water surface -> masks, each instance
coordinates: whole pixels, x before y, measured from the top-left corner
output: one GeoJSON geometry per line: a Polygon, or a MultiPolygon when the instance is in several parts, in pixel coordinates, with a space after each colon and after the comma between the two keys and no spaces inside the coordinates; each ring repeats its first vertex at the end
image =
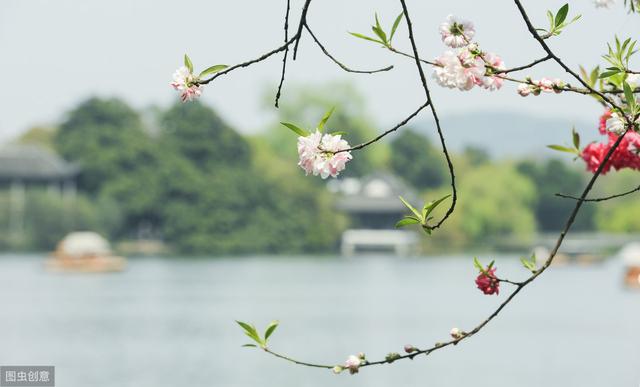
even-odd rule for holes
{"type": "MultiPolygon", "coordinates": [[[[500,296],[484,296],[474,288],[475,271],[469,257],[443,257],[424,259],[400,259],[389,257],[360,257],[355,259],[300,257],[279,258],[267,257],[206,259],[156,258],[131,259],[127,272],[116,274],[51,274],[42,269],[43,256],[0,255],[0,365],[56,365],[58,387],[218,386],[231,387],[453,386],[522,387],[555,386],[638,386],[640,382],[640,293],[627,292],[621,287],[622,265],[614,259],[602,265],[555,267],[522,292],[482,333],[464,343],[435,352],[432,356],[385,366],[366,368],[357,376],[295,366],[257,351],[239,347],[247,341],[233,320],[247,320],[264,327],[272,318],[282,320],[272,339],[272,348],[309,361],[335,363],[360,350],[376,360],[408,343],[421,347],[445,340],[451,327],[470,329],[493,310],[506,295],[506,286],[500,296]]],[[[497,257],[498,272],[514,280],[526,274],[514,257],[497,257]]]]}

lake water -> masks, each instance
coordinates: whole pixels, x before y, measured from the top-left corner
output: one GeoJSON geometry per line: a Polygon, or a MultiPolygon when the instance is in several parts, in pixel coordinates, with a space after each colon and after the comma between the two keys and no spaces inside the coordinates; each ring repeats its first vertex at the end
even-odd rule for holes
{"type": "MultiPolygon", "coordinates": [[[[475,270],[469,257],[442,257],[423,259],[400,259],[389,257],[328,258],[324,257],[188,259],[151,258],[131,259],[128,271],[116,274],[51,274],[42,269],[43,256],[0,256],[0,365],[55,365],[58,387],[221,386],[226,387],[459,386],[524,386],[640,386],[640,292],[628,292],[621,287],[622,265],[614,259],[600,265],[553,267],[527,289],[477,336],[464,343],[435,352],[429,357],[363,369],[359,375],[333,375],[330,371],[294,366],[256,350],[239,347],[247,341],[233,319],[251,321],[262,327],[275,318],[282,323],[271,339],[271,348],[305,360],[331,364],[342,362],[347,356],[361,351],[374,360],[409,343],[424,347],[446,339],[451,328],[469,329],[489,314],[506,295],[506,285],[500,296],[484,296],[474,287],[475,270]]],[[[513,280],[527,275],[513,256],[481,257],[497,259],[498,273],[513,280]]]]}

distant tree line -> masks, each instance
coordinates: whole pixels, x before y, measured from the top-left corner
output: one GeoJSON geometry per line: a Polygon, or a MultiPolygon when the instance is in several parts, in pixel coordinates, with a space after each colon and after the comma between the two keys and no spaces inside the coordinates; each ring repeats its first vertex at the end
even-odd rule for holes
{"type": "MultiPolygon", "coordinates": [[[[83,169],[79,179],[79,196],[72,206],[43,192],[29,192],[25,212],[26,237],[16,244],[6,237],[0,239],[5,247],[51,249],[66,232],[76,229],[92,229],[103,233],[115,240],[150,238],[165,241],[174,252],[212,255],[258,253],[313,253],[335,251],[342,231],[349,225],[349,219],[334,210],[334,199],[319,179],[306,178],[296,164],[295,137],[276,124],[256,136],[241,135],[217,115],[214,110],[200,103],[176,104],[164,110],[156,110],[149,119],[118,99],[90,98],[71,110],[55,131],[36,128],[22,136],[21,141],[48,146],[83,169]]],[[[558,192],[571,194],[581,191],[587,175],[581,168],[556,160],[522,160],[493,162],[484,150],[477,148],[468,148],[454,155],[459,181],[460,206],[444,231],[424,242],[427,248],[439,250],[493,244],[496,238],[528,239],[537,231],[554,231],[560,229],[573,202],[553,196],[558,192]]],[[[418,131],[403,128],[390,142],[381,142],[355,158],[343,177],[363,176],[375,170],[387,170],[400,177],[425,199],[445,193],[449,178],[439,147],[418,131]]],[[[640,231],[640,206],[628,211],[611,202],[600,207],[589,206],[580,214],[575,230],[640,231]]],[[[362,107],[362,101],[347,88],[339,93],[348,99],[337,104],[346,110],[335,112],[329,124],[332,129],[347,132],[346,136],[353,145],[365,141],[377,133],[362,107]]],[[[333,104],[328,92],[311,94],[304,88],[291,95],[295,102],[283,104],[282,117],[306,122],[333,104]]],[[[627,183],[624,177],[610,177],[616,187],[627,183]]],[[[7,219],[7,205],[0,205],[0,222],[7,219]]],[[[8,199],[4,193],[0,195],[0,204],[8,199]]]]}

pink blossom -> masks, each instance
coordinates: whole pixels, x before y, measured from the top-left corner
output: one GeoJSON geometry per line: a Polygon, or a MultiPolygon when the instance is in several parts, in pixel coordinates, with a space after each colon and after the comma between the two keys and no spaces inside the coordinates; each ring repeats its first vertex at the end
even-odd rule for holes
{"type": "Polygon", "coordinates": [[[495,275],[496,268],[492,268],[485,271],[486,272],[481,272],[476,279],[475,282],[478,288],[486,295],[499,294],[499,282],[495,275]]]}
{"type": "MultiPolygon", "coordinates": [[[[501,76],[496,74],[497,75],[490,75],[482,77],[482,86],[486,89],[492,90],[501,89],[504,80],[501,76]]],[[[505,70],[506,68],[502,59],[497,55],[493,53],[488,53],[483,55],[484,60],[491,66],[495,69],[500,70],[505,70]]]]}
{"type": "Polygon", "coordinates": [[[298,138],[299,166],[305,171],[306,175],[312,174],[315,176],[319,175],[324,179],[330,177],[335,177],[346,167],[346,163],[352,159],[352,154],[348,151],[341,151],[350,148],[349,143],[338,135],[324,134],[317,130],[308,136],[298,138]]]}
{"type": "Polygon", "coordinates": [[[522,83],[524,84],[520,84],[517,88],[517,91],[519,95],[525,97],[532,93],[532,89],[530,85],[526,84],[522,83]]]}
{"type": "Polygon", "coordinates": [[[471,40],[475,34],[475,30],[473,25],[470,21],[458,18],[449,14],[445,22],[441,23],[440,28],[439,27],[442,40],[448,47],[456,48],[466,46],[471,40]]]}
{"type": "Polygon", "coordinates": [[[467,50],[462,50],[458,55],[452,51],[447,51],[435,60],[436,64],[433,75],[439,85],[449,88],[457,88],[463,91],[470,90],[475,84],[480,84],[485,71],[483,62],[480,58],[476,57],[467,50]]]}
{"type": "Polygon", "coordinates": [[[352,374],[358,373],[360,365],[361,365],[361,360],[358,356],[352,355],[351,354],[345,362],[345,368],[349,369],[349,372],[352,374]]]}
{"type": "Polygon", "coordinates": [[[186,66],[181,66],[183,67],[178,68],[173,75],[173,82],[171,82],[171,86],[176,90],[180,91],[180,95],[182,102],[191,101],[198,97],[200,97],[202,93],[202,89],[201,85],[195,84],[198,78],[194,76],[186,66]]]}
{"type": "Polygon", "coordinates": [[[538,86],[541,91],[546,92],[553,92],[554,90],[554,81],[546,77],[536,81],[533,81],[536,86],[538,86]]]}

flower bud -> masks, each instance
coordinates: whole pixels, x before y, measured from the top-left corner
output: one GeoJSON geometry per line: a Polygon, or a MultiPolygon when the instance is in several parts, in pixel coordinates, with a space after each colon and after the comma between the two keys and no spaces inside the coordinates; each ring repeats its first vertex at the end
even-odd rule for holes
{"type": "Polygon", "coordinates": [[[362,359],[358,356],[350,355],[346,361],[345,362],[345,367],[349,369],[350,374],[354,375],[352,374],[358,373],[361,363],[362,359]]]}
{"type": "Polygon", "coordinates": [[[518,94],[523,97],[525,97],[529,95],[532,91],[530,85],[526,84],[520,84],[517,89],[518,94]]]}
{"type": "Polygon", "coordinates": [[[400,354],[393,352],[386,355],[385,360],[390,363],[391,363],[400,358],[401,357],[400,354]]]}
{"type": "Polygon", "coordinates": [[[459,339],[463,337],[464,336],[464,332],[459,329],[454,327],[454,328],[451,329],[450,333],[451,337],[455,339],[459,339]]]}
{"type": "Polygon", "coordinates": [[[418,351],[418,349],[413,346],[409,344],[408,344],[404,346],[404,351],[407,353],[412,353],[418,351]]]}
{"type": "Polygon", "coordinates": [[[345,369],[342,366],[336,365],[332,370],[334,374],[339,374],[345,369]]]}

